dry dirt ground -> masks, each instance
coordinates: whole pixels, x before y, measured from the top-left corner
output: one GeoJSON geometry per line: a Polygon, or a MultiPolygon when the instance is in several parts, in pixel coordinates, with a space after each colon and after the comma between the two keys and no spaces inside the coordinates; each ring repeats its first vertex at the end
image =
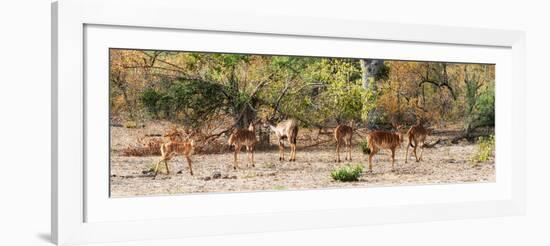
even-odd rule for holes
{"type": "MultiPolygon", "coordinates": [[[[157,132],[165,126],[157,125],[138,129],[129,129],[118,127],[111,127],[111,197],[181,194],[215,192],[239,192],[269,190],[287,190],[344,187],[364,187],[475,182],[495,182],[495,166],[493,158],[478,165],[472,165],[470,158],[477,149],[477,145],[463,141],[457,144],[450,144],[447,140],[453,136],[450,132],[436,131],[428,139],[428,143],[442,138],[442,143],[424,150],[423,162],[415,162],[414,157],[410,157],[409,162],[405,164],[405,141],[397,152],[395,171],[391,170],[390,150],[384,150],[375,156],[372,173],[368,173],[367,156],[363,155],[355,143],[352,154],[353,161],[342,161],[345,154],[341,153],[342,163],[335,163],[335,146],[332,142],[301,150],[299,142],[296,162],[279,161],[277,148],[255,152],[256,167],[247,166],[247,158],[244,150],[239,156],[240,163],[238,170],[233,170],[233,152],[218,154],[197,154],[192,156],[194,176],[190,176],[185,159],[179,156],[170,161],[171,174],[166,176],[164,168],[160,169],[160,173],[155,179],[147,170],[159,160],[159,156],[133,157],[122,156],[120,150],[135,140],[136,135],[152,132],[157,132]],[[358,182],[340,182],[332,180],[330,173],[333,169],[348,164],[364,164],[365,171],[358,182]]],[[[362,137],[355,135],[354,142],[360,141],[362,137]]],[[[325,135],[324,139],[329,139],[332,135],[325,135]]],[[[289,151],[287,147],[286,158],[288,159],[289,151]]],[[[271,142],[275,142],[274,135],[271,142]]]]}

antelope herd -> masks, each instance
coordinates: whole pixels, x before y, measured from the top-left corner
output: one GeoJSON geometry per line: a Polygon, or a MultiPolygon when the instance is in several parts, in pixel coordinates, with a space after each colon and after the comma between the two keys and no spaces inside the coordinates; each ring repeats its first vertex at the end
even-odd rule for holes
{"type": "MultiPolygon", "coordinates": [[[[163,136],[169,140],[160,145],[161,157],[154,168],[156,178],[160,163],[164,162],[167,174],[169,173],[168,161],[179,154],[186,158],[189,168],[189,173],[193,176],[192,162],[190,156],[194,153],[195,143],[189,132],[183,133],[173,129],[163,136]]],[[[392,170],[394,170],[395,156],[396,149],[402,145],[404,138],[401,125],[393,125],[394,131],[389,131],[377,130],[369,132],[366,137],[368,149],[368,162],[369,172],[372,172],[372,158],[381,150],[387,149],[391,151],[392,170]]],[[[276,124],[264,119],[262,126],[271,130],[277,136],[279,149],[279,161],[285,161],[285,151],[284,142],[287,141],[290,147],[290,154],[289,161],[293,162],[296,161],[296,148],[299,126],[299,122],[295,119],[288,119],[276,124]]],[[[237,129],[233,131],[228,140],[228,144],[234,147],[234,169],[238,169],[238,154],[245,145],[248,159],[247,168],[249,163],[253,167],[255,166],[254,155],[255,146],[258,141],[256,137],[256,125],[258,122],[249,123],[248,129],[237,129]]],[[[416,124],[410,127],[406,134],[408,141],[406,148],[405,164],[409,157],[409,147],[412,147],[416,162],[422,161],[422,157],[424,145],[429,132],[419,121],[416,124]],[[420,148],[420,153],[418,157],[416,148],[420,148]]],[[[345,156],[345,160],[353,160],[351,155],[353,134],[355,132],[353,121],[348,124],[339,124],[334,130],[334,139],[336,143],[336,162],[340,162],[340,147],[346,146],[345,156]]]]}

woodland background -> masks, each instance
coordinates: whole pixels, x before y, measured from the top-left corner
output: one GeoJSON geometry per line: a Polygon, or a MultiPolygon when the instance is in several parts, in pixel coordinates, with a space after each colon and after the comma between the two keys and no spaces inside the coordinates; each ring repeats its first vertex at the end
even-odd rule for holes
{"type": "Polygon", "coordinates": [[[364,59],[304,57],[161,51],[110,49],[110,103],[112,124],[136,127],[150,120],[167,120],[191,128],[219,136],[236,128],[242,128],[259,119],[280,120],[292,117],[298,119],[304,127],[322,129],[351,121],[358,122],[358,127],[366,127],[370,129],[391,128],[391,123],[410,125],[418,121],[444,129],[449,124],[459,125],[464,131],[456,138],[471,138],[475,128],[494,126],[495,80],[495,66],[486,64],[465,64],[437,62],[391,61],[364,59]]]}

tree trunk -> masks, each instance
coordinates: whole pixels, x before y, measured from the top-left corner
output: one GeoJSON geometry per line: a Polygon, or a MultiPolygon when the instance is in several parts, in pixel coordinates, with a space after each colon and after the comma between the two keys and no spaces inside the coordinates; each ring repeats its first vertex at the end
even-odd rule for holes
{"type": "Polygon", "coordinates": [[[129,99],[129,97],[127,91],[127,87],[126,89],[125,83],[117,79],[114,79],[113,81],[114,83],[121,91],[123,95],[123,98],[125,102],[131,120],[135,120],[134,107],[134,106],[129,99]]]}
{"type": "Polygon", "coordinates": [[[269,129],[265,129],[261,127],[259,129],[259,146],[264,147],[269,146],[270,144],[270,131],[269,129]]]}
{"type": "Polygon", "coordinates": [[[375,91],[376,93],[378,85],[375,80],[375,78],[378,73],[383,65],[383,60],[373,59],[362,59],[360,60],[362,72],[363,87],[366,89],[372,89],[374,93],[375,91]],[[371,84],[372,81],[372,86],[371,84]]]}
{"type": "Polygon", "coordinates": [[[235,124],[235,127],[239,129],[246,129],[249,125],[250,123],[254,121],[256,117],[256,113],[252,110],[250,108],[247,104],[244,108],[238,108],[233,112],[233,116],[235,124]]]}
{"type": "MultiPolygon", "coordinates": [[[[376,79],[376,75],[380,70],[384,63],[383,60],[371,59],[361,59],[360,61],[362,72],[363,88],[367,90],[371,90],[375,95],[378,89],[378,85],[376,79]]],[[[372,109],[367,113],[367,126],[372,127],[375,123],[377,116],[377,109],[376,107],[372,109]]]]}

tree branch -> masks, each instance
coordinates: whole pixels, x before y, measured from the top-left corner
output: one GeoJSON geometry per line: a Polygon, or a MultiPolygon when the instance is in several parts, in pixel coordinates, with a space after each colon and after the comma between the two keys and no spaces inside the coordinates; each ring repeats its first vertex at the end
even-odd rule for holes
{"type": "MultiPolygon", "coordinates": [[[[182,72],[186,70],[184,68],[172,63],[161,59],[155,58],[155,60],[157,60],[162,63],[166,64],[173,67],[182,72]]],[[[152,58],[154,57],[148,54],[144,51],[141,51],[142,53],[150,58],[152,58]]]]}

